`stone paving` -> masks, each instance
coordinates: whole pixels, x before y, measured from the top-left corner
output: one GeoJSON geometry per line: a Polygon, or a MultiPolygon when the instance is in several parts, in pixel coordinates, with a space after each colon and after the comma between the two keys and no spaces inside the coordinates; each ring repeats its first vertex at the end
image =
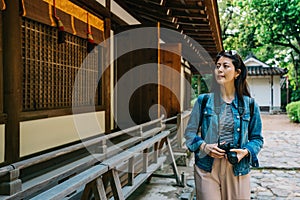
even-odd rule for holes
{"type": "Polygon", "coordinates": [[[268,131],[264,132],[265,142],[264,148],[261,152],[259,157],[260,163],[260,169],[252,170],[251,174],[252,180],[251,178],[252,198],[255,199],[279,199],[296,199],[300,200],[300,161],[299,157],[300,153],[300,130],[296,130],[292,131],[268,131]]]}
{"type": "MultiPolygon", "coordinates": [[[[251,171],[251,199],[266,200],[281,200],[285,199],[300,200],[300,129],[300,124],[294,124],[290,123],[286,115],[274,115],[262,114],[263,124],[263,134],[265,142],[264,147],[259,155],[260,167],[251,171]]],[[[191,187],[184,187],[184,188],[175,186],[175,179],[163,179],[153,178],[150,184],[145,184],[136,191],[129,199],[130,200],[136,199],[147,200],[153,199],[160,200],[168,199],[174,200],[183,199],[184,194],[190,194],[192,190],[191,187]]],[[[188,167],[179,167],[180,173],[184,172],[188,181],[193,179],[193,161],[191,161],[188,167]]]]}

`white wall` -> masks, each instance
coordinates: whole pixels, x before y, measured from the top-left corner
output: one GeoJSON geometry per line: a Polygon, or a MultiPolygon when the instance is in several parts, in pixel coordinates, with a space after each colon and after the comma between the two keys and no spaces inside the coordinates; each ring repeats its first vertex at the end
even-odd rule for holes
{"type": "Polygon", "coordinates": [[[93,136],[105,132],[105,112],[103,111],[101,112],[80,114],[49,118],[30,121],[20,122],[20,156],[22,157],[51,148],[93,136]]]}
{"type": "Polygon", "coordinates": [[[259,106],[270,106],[271,102],[271,93],[270,82],[269,77],[251,77],[253,76],[249,77],[248,78],[247,80],[249,85],[251,96],[255,99],[259,106]]]}
{"type": "MultiPolygon", "coordinates": [[[[247,82],[248,82],[251,94],[251,96],[255,98],[255,99],[259,105],[260,106],[266,106],[271,107],[271,77],[269,76],[264,76],[254,77],[252,76],[247,78],[247,82]]],[[[280,108],[281,104],[281,94],[280,81],[280,77],[278,76],[274,76],[273,79],[273,108],[277,110],[280,108]]]]}
{"type": "Polygon", "coordinates": [[[274,76],[273,79],[273,98],[274,96],[273,101],[273,108],[278,110],[281,106],[281,92],[280,81],[280,77],[278,76],[274,76]]]}

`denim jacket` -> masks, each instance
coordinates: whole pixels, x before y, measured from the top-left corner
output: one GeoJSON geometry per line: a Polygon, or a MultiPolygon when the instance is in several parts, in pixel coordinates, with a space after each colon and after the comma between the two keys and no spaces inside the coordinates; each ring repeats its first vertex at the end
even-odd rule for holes
{"type": "MultiPolygon", "coordinates": [[[[199,168],[209,172],[211,172],[214,159],[201,150],[200,152],[200,147],[203,142],[210,144],[218,142],[218,117],[214,110],[214,94],[201,94],[198,98],[191,113],[189,121],[184,135],[186,140],[186,145],[191,152],[194,152],[195,156],[195,163],[199,168]],[[203,111],[201,109],[201,105],[204,95],[209,95],[209,97],[203,111]],[[198,124],[202,119],[202,125],[198,124]]],[[[250,170],[250,165],[257,168],[259,165],[257,156],[263,145],[262,128],[262,124],[259,107],[255,101],[254,106],[254,110],[252,118],[250,120],[249,97],[244,95],[244,111],[241,117],[238,111],[238,99],[236,95],[231,105],[234,121],[234,131],[233,135],[234,145],[249,151],[249,155],[243,158],[240,162],[233,166],[234,176],[249,174],[250,170]]],[[[224,109],[224,103],[221,107],[221,113],[224,109]]]]}

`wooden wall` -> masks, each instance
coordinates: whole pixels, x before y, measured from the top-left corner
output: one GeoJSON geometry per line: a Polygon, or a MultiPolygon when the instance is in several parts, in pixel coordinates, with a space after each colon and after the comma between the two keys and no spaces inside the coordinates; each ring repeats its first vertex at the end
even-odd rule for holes
{"type": "MultiPolygon", "coordinates": [[[[116,98],[115,109],[118,116],[116,117],[117,123],[121,124],[122,128],[125,127],[126,114],[124,114],[120,111],[127,110],[126,106],[128,106],[130,116],[137,125],[151,120],[151,118],[164,114],[167,118],[175,116],[180,112],[180,101],[182,96],[181,89],[181,44],[161,44],[162,48],[159,53],[156,49],[141,49],[133,51],[119,57],[117,56],[115,75],[116,79],[114,85],[118,85],[119,81],[125,76],[127,80],[126,83],[129,89],[138,82],[142,85],[131,94],[129,90],[128,92],[131,96],[129,105],[122,101],[122,96],[117,94],[124,94],[124,91],[120,91],[117,87],[116,92],[117,96],[116,98]],[[148,67],[138,73],[139,74],[133,73],[134,69],[140,67],[144,67],[145,64],[148,67]],[[149,76],[151,76],[151,80],[155,79],[155,83],[151,84],[147,84],[149,80],[149,76]],[[160,61],[160,65],[158,65],[158,58],[160,61]]],[[[118,55],[118,48],[122,49],[131,49],[133,38],[129,34],[120,39],[118,36],[116,43],[116,54],[118,55]]],[[[147,38],[151,38],[144,35],[144,41],[147,38]]]]}
{"type": "MultiPolygon", "coordinates": [[[[103,119],[103,112],[107,111],[106,107],[110,107],[110,95],[106,99],[103,94],[107,94],[105,84],[109,85],[109,81],[106,76],[97,82],[103,66],[105,46],[97,46],[93,52],[89,52],[88,30],[92,31],[94,38],[94,47],[106,37],[104,31],[110,27],[109,20],[99,14],[95,15],[95,11],[91,12],[85,7],[80,7],[71,1],[65,0],[59,1],[56,8],[57,14],[64,26],[64,31],[60,32],[54,17],[54,8],[51,1],[35,0],[13,1],[6,1],[5,9],[0,11],[0,129],[0,165],[19,161],[24,155],[40,152],[36,151],[23,151],[22,149],[37,145],[40,140],[32,140],[32,144],[27,139],[37,134],[42,139],[44,133],[58,140],[57,145],[49,145],[45,139],[46,144],[38,144],[44,146],[39,149],[44,151],[44,147],[56,148],[66,141],[63,134],[47,129],[51,134],[46,133],[44,126],[40,130],[32,129],[21,130],[20,124],[36,123],[40,120],[46,121],[55,117],[65,116],[69,119],[75,111],[71,108],[76,107],[76,113],[87,113],[95,111],[101,114],[100,120],[110,123],[109,119],[103,119]],[[76,85],[83,92],[77,98],[77,104],[73,106],[73,89],[76,85]],[[87,75],[84,80],[80,80],[76,83],[77,74],[80,70],[87,75]],[[82,65],[89,54],[88,68],[82,70],[82,65]],[[61,44],[58,40],[61,32],[66,37],[61,44]],[[70,6],[64,6],[63,2],[69,4],[75,11],[68,10],[70,6]],[[91,89],[85,87],[92,84],[91,89]],[[27,142],[21,142],[25,138],[27,142]]],[[[56,123],[55,128],[63,130],[66,126],[62,123],[56,123]]],[[[74,129],[70,128],[69,132],[74,129]]]]}
{"type": "MultiPolygon", "coordinates": [[[[123,75],[126,79],[127,89],[136,87],[134,85],[141,85],[136,90],[132,91],[128,91],[128,93],[124,94],[124,87],[126,90],[126,86],[122,85],[122,87],[115,88],[116,92],[115,112],[118,115],[114,117],[116,122],[118,127],[124,128],[133,125],[126,122],[127,118],[126,114],[124,114],[123,110],[129,110],[130,115],[132,119],[135,124],[140,124],[145,122],[150,121],[149,110],[152,106],[158,104],[157,94],[158,96],[157,77],[157,63],[158,59],[157,55],[157,49],[140,49],[129,52],[123,55],[119,56],[119,52],[124,51],[124,49],[131,49],[133,45],[132,41],[142,36],[133,35],[129,34],[130,35],[124,35],[124,37],[120,37],[116,38],[115,45],[115,53],[117,58],[115,64],[115,76],[114,85],[118,84],[123,75]],[[144,64],[148,64],[153,63],[148,67],[152,74],[146,73],[142,71],[135,73],[134,68],[143,67],[144,64]],[[124,95],[131,95],[129,104],[123,101],[124,95]],[[150,76],[154,83],[152,84],[145,84],[150,76]]],[[[157,44],[157,38],[149,37],[151,41],[146,41],[148,37],[144,35],[145,39],[145,43],[148,42],[157,44]]]]}
{"type": "Polygon", "coordinates": [[[161,66],[160,67],[161,74],[160,75],[160,82],[162,86],[160,88],[160,100],[161,104],[165,109],[167,118],[172,117],[180,113],[180,107],[182,91],[181,90],[181,44],[161,44],[162,49],[167,49],[170,51],[161,50],[160,59],[161,66]]]}

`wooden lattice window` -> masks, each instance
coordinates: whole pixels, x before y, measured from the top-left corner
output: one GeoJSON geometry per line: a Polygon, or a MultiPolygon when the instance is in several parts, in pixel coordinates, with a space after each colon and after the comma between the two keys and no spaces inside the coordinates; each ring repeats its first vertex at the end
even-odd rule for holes
{"type": "MultiPolygon", "coordinates": [[[[22,50],[23,72],[23,111],[29,111],[51,109],[64,108],[72,106],[72,94],[77,73],[88,55],[87,50],[87,40],[70,34],[66,33],[66,42],[58,45],[57,38],[58,33],[56,28],[29,19],[23,18],[22,23],[22,50]]],[[[99,73],[103,58],[101,47],[96,47],[95,51],[88,56],[89,67],[83,72],[88,78],[79,82],[77,87],[82,90],[84,94],[80,93],[80,97],[77,97],[77,106],[91,105],[91,101],[97,105],[101,105],[101,86],[98,82],[99,73]],[[90,89],[86,89],[86,87],[97,88],[98,85],[98,91],[96,92],[90,89]],[[91,97],[95,98],[94,102],[91,97]],[[90,85],[92,83],[95,85],[90,85]]]]}

